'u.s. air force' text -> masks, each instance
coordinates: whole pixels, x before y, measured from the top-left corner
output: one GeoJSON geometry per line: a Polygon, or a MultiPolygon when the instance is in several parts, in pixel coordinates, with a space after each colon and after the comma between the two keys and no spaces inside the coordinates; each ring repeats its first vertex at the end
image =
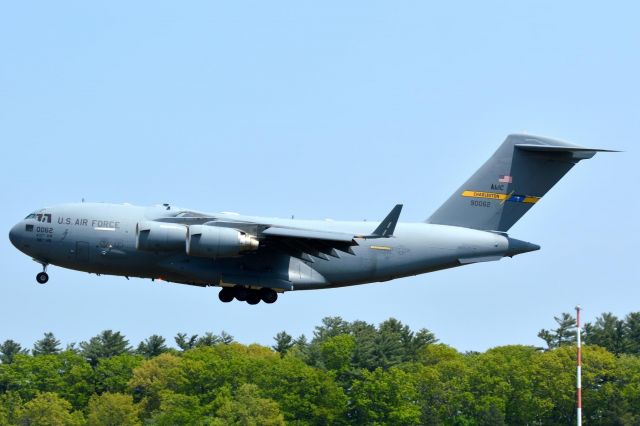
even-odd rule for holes
{"type": "Polygon", "coordinates": [[[120,222],[118,221],[106,220],[83,218],[59,217],[57,220],[58,224],[64,225],[83,226],[88,226],[102,228],[113,228],[117,229],[120,228],[120,222]]]}

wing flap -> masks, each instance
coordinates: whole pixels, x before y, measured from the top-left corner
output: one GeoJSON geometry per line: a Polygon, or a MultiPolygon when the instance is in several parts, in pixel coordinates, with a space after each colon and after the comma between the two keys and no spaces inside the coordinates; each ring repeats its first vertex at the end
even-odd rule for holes
{"type": "Polygon", "coordinates": [[[313,240],[332,241],[344,243],[351,243],[355,236],[351,234],[324,231],[300,229],[275,227],[271,227],[261,232],[261,234],[267,236],[293,238],[308,239],[313,240]]]}

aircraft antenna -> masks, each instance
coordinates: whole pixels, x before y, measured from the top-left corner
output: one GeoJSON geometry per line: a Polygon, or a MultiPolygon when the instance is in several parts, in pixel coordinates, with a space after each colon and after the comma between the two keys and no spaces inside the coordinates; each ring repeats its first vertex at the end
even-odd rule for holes
{"type": "Polygon", "coordinates": [[[576,312],[577,339],[577,390],[576,394],[577,398],[577,425],[582,426],[582,406],[581,371],[582,358],[581,347],[581,330],[580,315],[581,309],[580,305],[575,306],[576,312]]]}

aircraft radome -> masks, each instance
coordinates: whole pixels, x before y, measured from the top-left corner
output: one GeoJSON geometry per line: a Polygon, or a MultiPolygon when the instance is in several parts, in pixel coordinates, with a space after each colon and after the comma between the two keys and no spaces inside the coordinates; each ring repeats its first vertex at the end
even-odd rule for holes
{"type": "Polygon", "coordinates": [[[600,149],[591,149],[537,136],[515,134],[509,136],[488,161],[423,223],[398,223],[402,205],[397,204],[380,223],[283,219],[247,216],[229,213],[207,213],[170,206],[141,207],[125,204],[81,203],[63,204],[37,210],[12,228],[9,236],[13,245],[43,266],[43,271],[36,275],[37,282],[43,284],[48,281],[47,266],[52,265],[92,273],[149,278],[199,286],[220,286],[219,299],[225,303],[236,299],[251,304],[276,302],[279,293],[296,290],[320,289],[377,282],[480,262],[492,261],[536,250],[540,246],[510,237],[506,232],[579,161],[593,157],[600,149]]]}

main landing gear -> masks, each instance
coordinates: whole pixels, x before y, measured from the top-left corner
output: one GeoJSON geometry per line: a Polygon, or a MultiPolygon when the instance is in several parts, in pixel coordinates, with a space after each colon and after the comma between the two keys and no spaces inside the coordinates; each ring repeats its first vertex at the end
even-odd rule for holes
{"type": "Polygon", "coordinates": [[[223,287],[219,293],[219,299],[225,303],[231,302],[234,298],[239,301],[244,301],[251,305],[255,305],[262,301],[268,304],[274,303],[277,300],[278,296],[277,292],[272,289],[267,288],[263,288],[256,290],[240,286],[233,287],[223,287]]]}

